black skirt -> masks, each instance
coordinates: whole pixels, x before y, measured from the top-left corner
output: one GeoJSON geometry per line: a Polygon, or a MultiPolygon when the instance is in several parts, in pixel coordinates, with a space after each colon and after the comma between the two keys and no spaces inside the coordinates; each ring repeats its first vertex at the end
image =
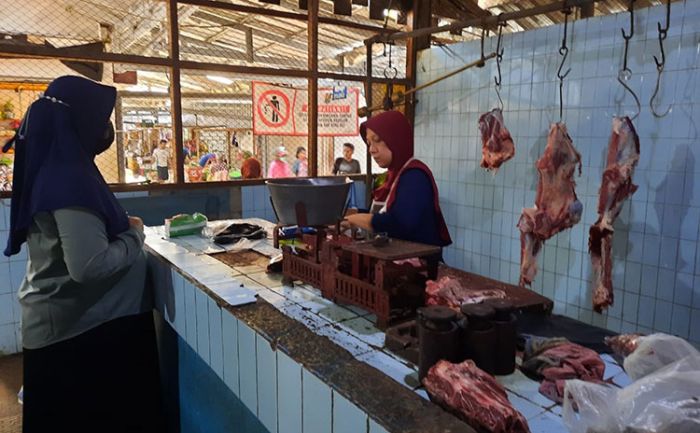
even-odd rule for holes
{"type": "Polygon", "coordinates": [[[23,433],[69,432],[160,432],[164,430],[157,351],[152,312],[124,317],[110,321],[73,338],[38,349],[24,349],[24,384],[23,433]]]}

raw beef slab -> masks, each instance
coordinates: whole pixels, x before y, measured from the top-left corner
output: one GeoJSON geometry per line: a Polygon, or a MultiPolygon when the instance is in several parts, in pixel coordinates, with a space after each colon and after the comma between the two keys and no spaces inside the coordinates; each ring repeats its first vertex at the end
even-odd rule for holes
{"type": "Polygon", "coordinates": [[[590,228],[589,237],[589,249],[591,256],[594,275],[593,304],[593,309],[599,313],[613,304],[614,299],[612,281],[612,260],[613,224],[620,212],[625,201],[637,190],[637,186],[632,183],[632,177],[640,156],[639,138],[631,121],[628,117],[614,117],[613,122],[613,128],[609,143],[606,168],[603,174],[598,206],[599,217],[595,224],[590,228]]]}
{"type": "Polygon", "coordinates": [[[482,141],[482,157],[481,166],[487,170],[497,171],[500,166],[514,156],[515,152],[514,143],[509,131],[504,125],[502,111],[499,109],[495,109],[480,116],[479,121],[479,129],[481,133],[482,141]]]}
{"type": "Polygon", "coordinates": [[[537,264],[536,259],[544,241],[563,230],[567,229],[579,222],[583,208],[575,193],[575,183],[573,177],[577,165],[581,171],[581,158],[574,146],[564,123],[556,123],[551,125],[546,147],[543,156],[537,161],[536,166],[539,173],[539,180],[536,198],[534,207],[524,209],[519,221],[518,226],[521,232],[521,263],[520,286],[531,284],[537,272],[537,264]]]}
{"type": "Polygon", "coordinates": [[[513,408],[504,389],[492,376],[478,368],[473,361],[467,360],[459,364],[453,364],[442,359],[432,367],[423,381],[426,389],[434,401],[456,414],[477,430],[495,433],[530,433],[529,427],[523,415],[513,408]]]}

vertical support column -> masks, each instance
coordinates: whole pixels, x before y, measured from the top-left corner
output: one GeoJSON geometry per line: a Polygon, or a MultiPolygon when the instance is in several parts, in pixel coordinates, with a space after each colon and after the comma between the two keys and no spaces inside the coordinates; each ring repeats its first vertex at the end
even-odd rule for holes
{"type": "Polygon", "coordinates": [[[170,87],[171,109],[176,167],[175,166],[176,180],[177,183],[184,183],[184,164],[183,143],[181,78],[179,44],[178,11],[177,6],[177,0],[168,0],[168,12],[170,31],[169,35],[170,43],[170,54],[172,63],[170,69],[170,87]]]}
{"type": "Polygon", "coordinates": [[[125,162],[124,135],[123,118],[122,109],[123,111],[122,97],[118,91],[115,103],[115,130],[122,131],[122,132],[116,134],[117,157],[118,179],[118,183],[125,183],[125,162]]]}
{"type": "MultiPolygon", "coordinates": [[[[417,57],[418,51],[430,47],[430,35],[409,38],[407,43],[406,74],[412,88],[416,88],[417,62],[417,57]]],[[[408,17],[409,27],[409,31],[431,26],[431,0],[422,0],[420,1],[414,1],[408,17]]],[[[414,102],[405,104],[405,114],[409,121],[414,125],[415,109],[415,104],[414,102]]],[[[415,93],[412,98],[415,101],[415,93]]]]}
{"type": "Polygon", "coordinates": [[[312,178],[318,176],[318,22],[319,0],[308,0],[308,66],[310,73],[308,85],[308,143],[309,169],[309,174],[312,178]]]}
{"type": "MultiPolygon", "coordinates": [[[[372,84],[373,83],[372,76],[373,72],[372,53],[373,46],[372,42],[366,42],[366,70],[365,93],[366,103],[367,107],[371,107],[373,105],[372,84]]],[[[367,147],[366,154],[366,178],[365,182],[366,192],[365,206],[369,208],[372,200],[373,183],[372,174],[372,158],[367,147]]],[[[368,113],[368,118],[371,117],[371,113],[368,113]]]]}

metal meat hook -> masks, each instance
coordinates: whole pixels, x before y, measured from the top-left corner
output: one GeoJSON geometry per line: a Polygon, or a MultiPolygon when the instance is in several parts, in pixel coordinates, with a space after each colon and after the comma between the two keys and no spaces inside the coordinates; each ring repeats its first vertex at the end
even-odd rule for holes
{"type": "Polygon", "coordinates": [[[563,115],[563,82],[567,75],[572,71],[570,67],[566,72],[562,74],[562,70],[569,53],[569,49],[566,44],[567,38],[568,22],[568,18],[571,13],[571,8],[566,8],[562,11],[565,15],[564,28],[564,33],[561,46],[559,49],[559,54],[563,56],[562,61],[558,69],[557,74],[558,79],[559,77],[560,83],[559,87],[560,93],[560,116],[559,120],[562,121],[563,115]]]}
{"type": "Polygon", "coordinates": [[[631,0],[629,8],[630,16],[630,34],[627,35],[624,28],[621,28],[622,35],[625,42],[625,45],[623,61],[623,68],[619,71],[617,80],[633,97],[637,106],[637,112],[631,119],[633,120],[637,118],[641,111],[641,104],[639,99],[635,92],[628,86],[627,81],[632,77],[632,72],[628,65],[628,54],[629,42],[634,34],[634,4],[635,0],[631,0]]]}
{"type": "Polygon", "coordinates": [[[501,62],[503,57],[504,49],[502,46],[502,31],[503,27],[507,26],[507,22],[499,22],[498,36],[497,40],[496,55],[497,76],[494,79],[495,85],[495,89],[499,102],[501,111],[505,110],[504,109],[504,104],[500,94],[500,90],[502,81],[501,68],[501,62]]]}
{"type": "Polygon", "coordinates": [[[653,55],[656,65],[658,74],[657,77],[655,89],[649,103],[650,108],[653,115],[658,118],[665,117],[671,110],[671,105],[662,113],[657,112],[654,107],[654,102],[659,92],[661,76],[663,72],[666,60],[663,42],[666,38],[670,25],[670,0],[667,0],[666,9],[666,22],[665,27],[662,28],[661,23],[657,22],[659,44],[661,53],[661,60],[659,61],[657,57],[653,55]]]}

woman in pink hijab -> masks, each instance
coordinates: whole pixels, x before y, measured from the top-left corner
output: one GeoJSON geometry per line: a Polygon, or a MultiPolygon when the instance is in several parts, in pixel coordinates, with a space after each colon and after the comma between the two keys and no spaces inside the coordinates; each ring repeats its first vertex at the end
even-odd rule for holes
{"type": "Polygon", "coordinates": [[[278,178],[295,177],[288,163],[282,159],[287,155],[286,150],[284,146],[279,146],[275,154],[276,158],[271,162],[268,171],[268,178],[278,178]]]}
{"type": "Polygon", "coordinates": [[[361,125],[360,131],[371,155],[379,166],[388,170],[387,181],[373,192],[373,209],[376,213],[361,213],[347,216],[347,221],[353,225],[376,233],[385,232],[391,237],[416,242],[444,247],[451,244],[451,239],[439,205],[438,189],[430,169],[422,162],[414,158],[413,128],[403,114],[397,111],[387,111],[371,118],[361,125]]]}

